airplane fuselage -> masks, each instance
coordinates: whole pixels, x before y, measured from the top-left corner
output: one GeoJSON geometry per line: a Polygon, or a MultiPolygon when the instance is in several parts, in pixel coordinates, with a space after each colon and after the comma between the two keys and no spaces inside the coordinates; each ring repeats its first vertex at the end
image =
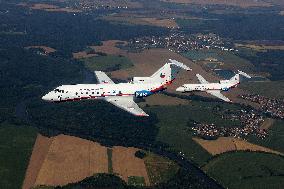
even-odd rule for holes
{"type": "Polygon", "coordinates": [[[230,88],[234,87],[239,83],[208,83],[206,84],[185,84],[177,89],[177,91],[183,92],[198,91],[216,90],[228,91],[230,88]]]}
{"type": "Polygon", "coordinates": [[[109,84],[84,84],[68,85],[64,85],[60,86],[46,94],[46,95],[41,98],[48,101],[58,102],[73,101],[87,99],[102,99],[106,97],[115,96],[134,96],[138,98],[142,98],[163,90],[166,88],[166,85],[162,85],[161,83],[153,83],[143,84],[133,83],[129,83],[109,84]]]}

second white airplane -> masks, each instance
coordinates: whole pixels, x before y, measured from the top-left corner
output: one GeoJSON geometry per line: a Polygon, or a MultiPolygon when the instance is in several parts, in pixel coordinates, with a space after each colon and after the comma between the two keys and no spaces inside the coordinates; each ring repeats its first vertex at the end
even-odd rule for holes
{"type": "Polygon", "coordinates": [[[124,110],[128,112],[137,116],[149,116],[134,102],[134,98],[142,98],[156,93],[165,89],[172,83],[180,69],[182,68],[188,71],[191,69],[185,65],[175,60],[169,59],[170,63],[167,63],[150,77],[134,77],[132,81],[127,83],[120,83],[116,84],[103,72],[99,71],[95,71],[96,79],[97,77],[98,84],[87,84],[65,85],[60,86],[50,92],[41,98],[46,101],[57,102],[62,102],[79,100],[88,99],[103,99],[124,110]]]}
{"type": "Polygon", "coordinates": [[[249,75],[241,71],[238,71],[238,73],[230,79],[228,80],[220,80],[219,83],[210,83],[204,79],[201,75],[197,74],[196,75],[198,79],[200,82],[200,84],[185,84],[180,87],[177,88],[176,91],[181,92],[204,91],[210,94],[227,102],[231,102],[231,100],[226,97],[222,94],[221,95],[221,91],[227,91],[231,88],[236,87],[240,82],[240,75],[243,75],[244,77],[251,78],[249,75]]]}

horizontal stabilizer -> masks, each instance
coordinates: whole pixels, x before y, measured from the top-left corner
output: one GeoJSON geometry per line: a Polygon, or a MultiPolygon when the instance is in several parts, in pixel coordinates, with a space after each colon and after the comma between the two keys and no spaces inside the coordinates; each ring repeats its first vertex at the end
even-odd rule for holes
{"type": "Polygon", "coordinates": [[[201,84],[208,84],[209,82],[203,78],[200,74],[196,74],[196,75],[198,79],[201,84]]]}
{"type": "Polygon", "coordinates": [[[175,60],[169,59],[170,63],[171,64],[186,70],[189,71],[193,70],[184,64],[175,60]]]}
{"type": "Polygon", "coordinates": [[[238,70],[238,74],[239,74],[245,77],[250,78],[252,77],[246,73],[242,71],[238,70]]]}

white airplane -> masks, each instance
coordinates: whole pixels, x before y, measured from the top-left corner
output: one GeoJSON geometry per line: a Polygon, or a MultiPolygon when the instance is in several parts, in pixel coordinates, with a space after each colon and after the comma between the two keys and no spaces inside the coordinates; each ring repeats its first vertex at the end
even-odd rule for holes
{"type": "Polygon", "coordinates": [[[128,112],[137,116],[149,116],[134,102],[134,98],[141,98],[146,97],[166,89],[168,85],[172,83],[180,69],[184,69],[188,71],[191,69],[182,63],[178,62],[179,61],[169,59],[170,63],[167,63],[151,76],[149,77],[134,77],[132,81],[127,83],[121,83],[115,84],[104,72],[100,71],[95,71],[96,79],[97,77],[98,84],[87,84],[65,85],[60,86],[43,96],[42,99],[46,101],[57,102],[62,102],[79,100],[88,99],[103,99],[124,110],[128,112]]]}
{"type": "Polygon", "coordinates": [[[227,102],[231,102],[232,101],[220,93],[222,92],[220,91],[227,91],[231,88],[236,87],[240,82],[240,75],[245,76],[243,77],[251,78],[249,75],[241,71],[238,71],[238,73],[230,79],[228,80],[220,80],[219,83],[210,83],[204,79],[201,75],[197,74],[196,75],[201,84],[185,84],[180,87],[177,88],[176,91],[181,92],[201,91],[204,91],[210,94],[227,102]]]}

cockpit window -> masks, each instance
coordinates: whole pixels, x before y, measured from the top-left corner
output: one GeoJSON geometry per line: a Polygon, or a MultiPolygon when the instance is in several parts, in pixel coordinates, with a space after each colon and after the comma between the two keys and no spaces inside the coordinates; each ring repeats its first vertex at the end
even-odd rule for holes
{"type": "Polygon", "coordinates": [[[64,90],[56,89],[54,89],[55,92],[64,93],[64,90]]]}

